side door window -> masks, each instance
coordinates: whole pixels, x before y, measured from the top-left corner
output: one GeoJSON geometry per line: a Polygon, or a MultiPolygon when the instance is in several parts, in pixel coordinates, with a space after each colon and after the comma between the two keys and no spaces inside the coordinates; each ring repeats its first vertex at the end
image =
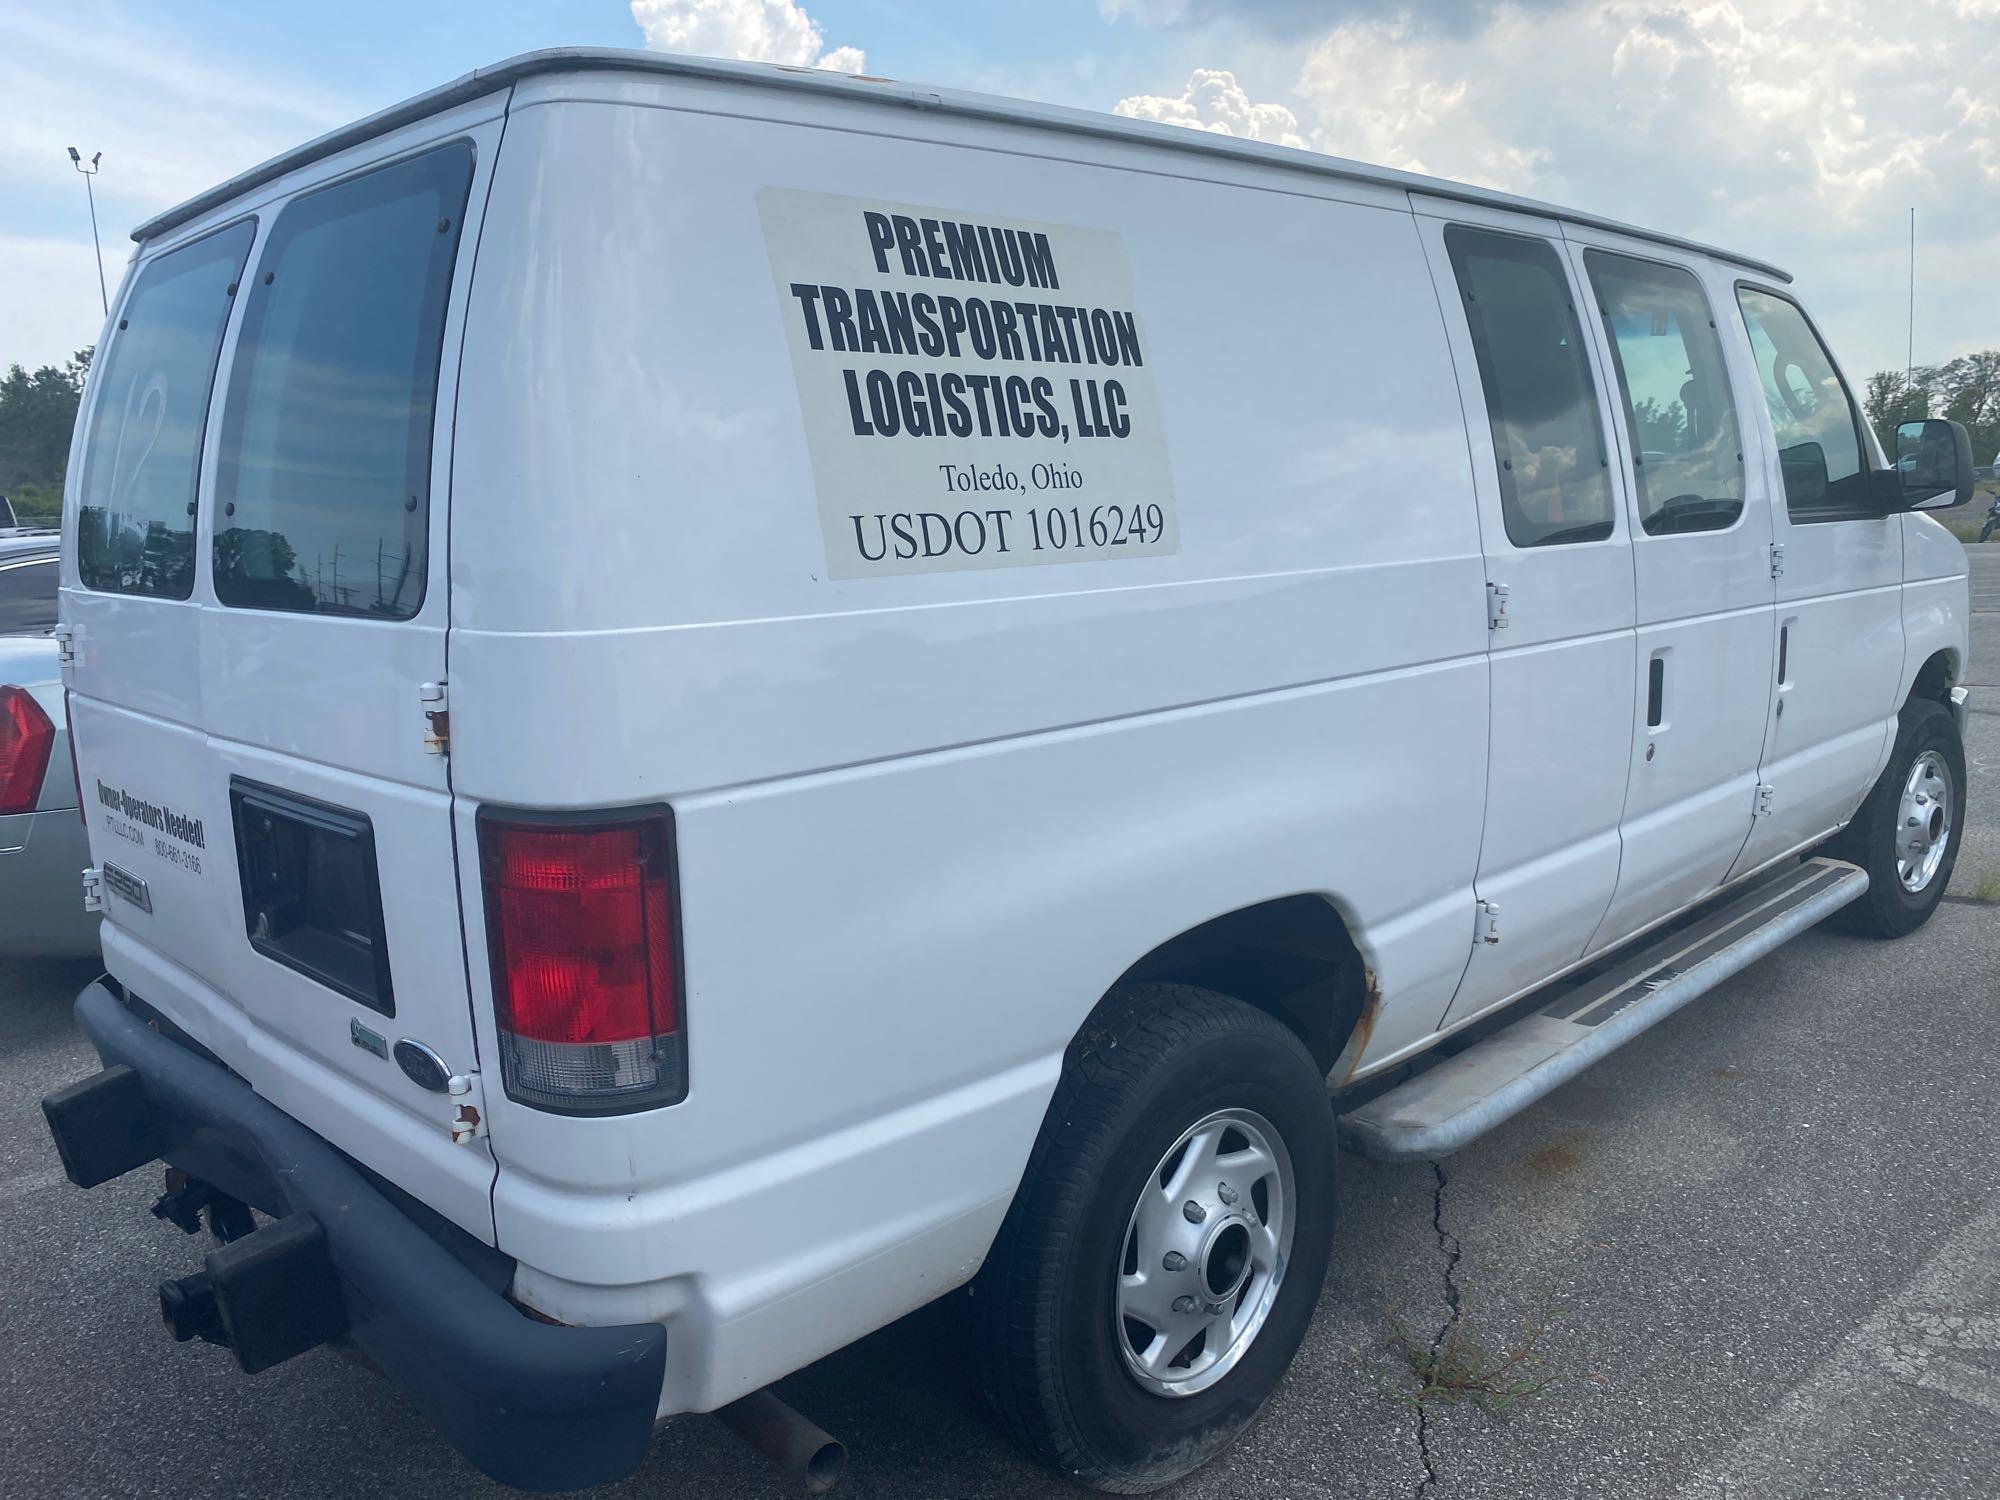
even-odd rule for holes
{"type": "Polygon", "coordinates": [[[1742,443],[1722,348],[1706,298],[1697,279],[1686,269],[1592,249],[1585,258],[1611,350],[1632,444],[1633,472],[1641,528],[1649,535],[1728,529],[1743,513],[1745,491],[1742,443]]]}
{"type": "Polygon", "coordinates": [[[1880,517],[1882,508],[1871,500],[1865,447],[1861,439],[1860,415],[1823,344],[1800,308],[1788,299],[1756,287],[1741,286],[1737,295],[1778,446],[1788,513],[1794,523],[1880,517]]]}
{"type": "Polygon", "coordinates": [[[255,221],[246,219],[161,255],[144,265],[126,299],[104,358],[92,373],[92,411],[78,505],[77,562],[82,583],[93,590],[176,599],[189,598],[194,582],[193,540],[199,460],[219,351],[239,279],[255,234],[255,221]]]}
{"type": "Polygon", "coordinates": [[[1603,434],[1582,333],[1559,257],[1549,243],[1519,235],[1453,225],[1445,231],[1445,241],[1462,297],[1484,391],[1490,432],[1500,473],[1502,514],[1509,542],[1523,548],[1602,540],[1612,535],[1614,503],[1603,434]]]}
{"type": "Polygon", "coordinates": [[[271,230],[237,341],[223,422],[214,547],[215,595],[226,606],[407,620],[419,611],[424,593],[434,412],[448,296],[473,167],[473,147],[458,141],[310,193],[285,207],[271,230]]]}

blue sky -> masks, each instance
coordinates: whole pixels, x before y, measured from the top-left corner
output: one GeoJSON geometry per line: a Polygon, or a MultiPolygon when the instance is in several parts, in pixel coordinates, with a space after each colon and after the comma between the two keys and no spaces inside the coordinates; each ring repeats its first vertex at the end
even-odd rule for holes
{"type": "Polygon", "coordinates": [[[334,125],[514,52],[558,43],[654,47],[845,67],[1244,134],[1496,186],[1690,234],[1789,265],[1856,378],[1904,359],[1908,208],[1918,208],[1917,362],[2000,344],[2000,0],[1520,0],[1349,0],[998,0],[953,5],[897,0],[486,0],[480,4],[348,0],[337,7],[236,5],[186,0],[170,8],[85,2],[67,8],[0,0],[0,364],[49,362],[97,336],[99,318],[84,195],[62,148],[106,153],[98,186],[109,276],[118,276],[132,224],[226,175],[334,125]]]}

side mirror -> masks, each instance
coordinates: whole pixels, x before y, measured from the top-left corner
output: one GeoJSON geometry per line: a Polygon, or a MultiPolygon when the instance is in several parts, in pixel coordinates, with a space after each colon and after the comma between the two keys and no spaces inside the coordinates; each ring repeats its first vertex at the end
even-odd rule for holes
{"type": "Polygon", "coordinates": [[[1944,509],[1968,503],[1974,493],[1974,470],[1968,429],[1958,422],[1940,420],[1904,422],[1897,427],[1895,459],[1900,508],[1912,510],[1944,509]]]}

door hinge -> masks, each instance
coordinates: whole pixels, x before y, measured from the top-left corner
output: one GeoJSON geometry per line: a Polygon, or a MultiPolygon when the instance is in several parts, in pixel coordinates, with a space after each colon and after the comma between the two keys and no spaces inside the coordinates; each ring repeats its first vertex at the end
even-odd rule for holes
{"type": "Polygon", "coordinates": [[[1507,612],[1510,593],[1509,585],[1490,581],[1487,585],[1489,612],[1489,630],[1497,630],[1508,628],[1509,620],[1507,612]]]}
{"type": "Polygon", "coordinates": [[[1755,815],[1761,817],[1770,816],[1773,810],[1774,788],[1771,784],[1759,783],[1756,790],[1755,815]]]}
{"type": "Polygon", "coordinates": [[[1775,579],[1783,576],[1784,570],[1785,545],[1781,543],[1773,543],[1769,545],[1770,576],[1775,579]]]}
{"type": "Polygon", "coordinates": [[[1475,935],[1475,946],[1486,945],[1497,945],[1500,941],[1499,916],[1499,906],[1495,903],[1481,899],[1478,903],[1478,911],[1475,935]]]}
{"type": "Polygon", "coordinates": [[[59,666],[66,668],[72,666],[75,660],[77,643],[81,638],[83,633],[80,626],[70,623],[59,623],[51,633],[51,637],[57,644],[59,666]]]}
{"type": "Polygon", "coordinates": [[[420,709],[425,720],[423,747],[425,754],[438,755],[448,754],[450,733],[446,682],[423,682],[419,688],[420,709]]]}
{"type": "Polygon", "coordinates": [[[453,1074],[446,1082],[446,1094],[451,1113],[450,1134],[453,1144],[467,1144],[485,1134],[485,1102],[479,1073],[453,1074]]]}
{"type": "Polygon", "coordinates": [[[82,869],[83,908],[86,913],[98,913],[105,910],[105,896],[102,870],[96,866],[82,869]]]}

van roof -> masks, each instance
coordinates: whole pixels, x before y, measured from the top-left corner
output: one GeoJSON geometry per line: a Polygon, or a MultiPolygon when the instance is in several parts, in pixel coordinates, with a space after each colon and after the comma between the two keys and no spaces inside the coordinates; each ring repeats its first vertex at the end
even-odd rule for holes
{"type": "Polygon", "coordinates": [[[312,161],[411,122],[534,76],[587,71],[629,71],[722,81],[892,103],[974,119],[1037,126],[1091,137],[1141,143],[1178,151],[1261,163],[1343,179],[1381,184],[1443,198],[1538,215],[1628,235],[1711,256],[1790,282],[1791,275],[1775,265],[1677,236],[1494,190],[1303,150],[1097,112],[816,69],[681,56],[632,49],[561,47],[527,52],[483,68],[335,130],[258,165],[137,226],[131,237],[140,243],[187,222],[241,194],[312,161]]]}

